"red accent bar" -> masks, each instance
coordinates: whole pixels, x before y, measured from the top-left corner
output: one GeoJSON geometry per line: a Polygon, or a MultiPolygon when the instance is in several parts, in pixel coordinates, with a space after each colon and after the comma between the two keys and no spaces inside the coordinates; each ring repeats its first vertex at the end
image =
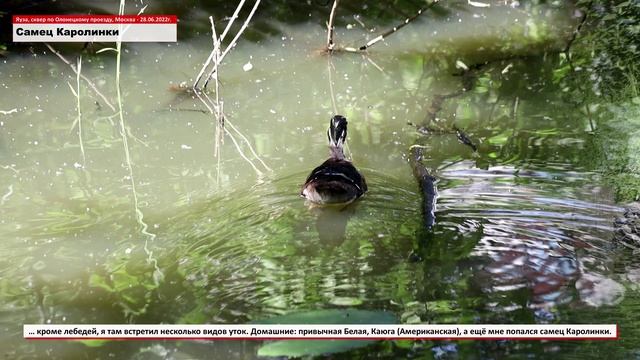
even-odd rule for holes
{"type": "Polygon", "coordinates": [[[152,24],[176,24],[178,19],[176,15],[82,15],[12,15],[12,24],[131,24],[135,23],[152,24]]]}

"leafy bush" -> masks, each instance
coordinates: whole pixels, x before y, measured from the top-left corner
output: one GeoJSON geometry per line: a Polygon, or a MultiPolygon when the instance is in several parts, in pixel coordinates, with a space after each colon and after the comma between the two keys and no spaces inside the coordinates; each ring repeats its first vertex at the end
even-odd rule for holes
{"type": "Polygon", "coordinates": [[[580,1],[579,5],[583,6],[588,13],[593,31],[588,34],[585,43],[590,46],[588,55],[592,58],[590,67],[594,93],[598,95],[604,95],[608,97],[628,96],[628,90],[637,91],[636,80],[640,73],[640,63],[636,60],[640,58],[640,0],[620,1],[599,1],[580,1]]]}

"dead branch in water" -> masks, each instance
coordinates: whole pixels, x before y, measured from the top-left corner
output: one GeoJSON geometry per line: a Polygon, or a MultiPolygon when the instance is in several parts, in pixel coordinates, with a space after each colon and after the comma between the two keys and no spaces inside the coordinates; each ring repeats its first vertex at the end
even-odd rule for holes
{"type": "Polygon", "coordinates": [[[466,134],[454,124],[453,128],[456,133],[458,139],[461,143],[466,145],[470,147],[475,152],[477,151],[477,147],[473,142],[466,134]]]}
{"type": "MultiPolygon", "coordinates": [[[[251,11],[238,31],[231,41],[218,57],[217,64],[214,64],[204,83],[204,87],[205,89],[216,72],[219,65],[228,53],[235,47],[241,35],[247,28],[260,4],[260,0],[256,0],[251,11]]],[[[197,90],[202,75],[213,59],[215,51],[219,51],[223,41],[230,27],[232,22],[236,18],[232,17],[227,26],[218,40],[218,49],[214,49],[200,71],[193,86],[197,90]]],[[[244,3],[244,0],[241,0],[234,13],[235,17],[244,3]]]]}
{"type": "MultiPolygon", "coordinates": [[[[240,0],[240,1],[223,32],[221,36],[218,39],[215,33],[215,29],[216,28],[212,29],[214,41],[214,47],[209,56],[203,65],[193,85],[194,89],[198,88],[198,85],[205,71],[214,59],[214,56],[216,56],[216,53],[219,53],[219,47],[234,22],[238,17],[240,11],[244,4],[245,0],[240,0]]],[[[212,19],[212,17],[209,18],[212,19]]]]}
{"type": "Polygon", "coordinates": [[[414,124],[409,122],[408,124],[415,127],[417,132],[423,135],[442,134],[455,134],[461,143],[470,147],[475,153],[477,150],[477,146],[466,134],[466,133],[454,124],[450,129],[446,129],[432,125],[437,121],[437,115],[441,110],[445,101],[459,96],[473,89],[475,80],[474,71],[479,69],[485,64],[479,64],[469,67],[461,63],[465,68],[462,73],[457,75],[461,76],[462,88],[456,91],[446,94],[438,95],[434,95],[429,106],[426,110],[426,115],[422,124],[414,124]]]}
{"type": "Polygon", "coordinates": [[[414,15],[405,19],[402,23],[392,28],[381,34],[375,38],[369,41],[364,45],[361,46],[357,49],[360,51],[365,51],[370,47],[381,41],[398,31],[405,26],[417,19],[421,15],[430,9],[440,1],[438,0],[434,0],[425,7],[421,9],[414,15]]]}
{"type": "Polygon", "coordinates": [[[329,52],[333,51],[335,45],[334,42],[334,23],[335,15],[337,8],[339,0],[334,0],[334,1],[330,14],[329,21],[327,25],[327,41],[326,50],[329,52]]]}
{"type": "MultiPolygon", "coordinates": [[[[430,233],[435,225],[435,211],[437,196],[436,177],[430,174],[422,162],[423,158],[423,146],[416,143],[409,148],[409,161],[413,175],[419,186],[422,199],[422,211],[424,228],[430,233]]],[[[465,70],[462,74],[462,85],[461,89],[447,94],[439,95],[435,95],[426,111],[427,113],[422,124],[415,124],[409,123],[409,125],[415,126],[417,131],[423,135],[442,134],[450,134],[453,132],[447,129],[435,128],[431,125],[436,121],[437,115],[442,109],[445,100],[457,97],[471,90],[474,84],[472,71],[477,69],[483,65],[473,67],[470,69],[464,65],[465,70]]],[[[463,131],[453,124],[452,128],[457,137],[460,142],[472,148],[475,153],[477,151],[477,147],[474,143],[463,131]]]]}
{"type": "MultiPolygon", "coordinates": [[[[390,36],[415,20],[438,3],[441,0],[434,0],[426,6],[420,9],[415,15],[408,17],[400,24],[384,32],[365,44],[356,48],[352,47],[335,47],[334,37],[335,33],[334,24],[335,15],[339,0],[335,0],[332,7],[327,25],[327,39],[325,51],[328,53],[335,51],[354,52],[366,51],[370,47],[390,36]]],[[[356,17],[356,21],[361,23],[356,17]]]]}
{"type": "Polygon", "coordinates": [[[204,105],[208,109],[207,113],[212,115],[216,125],[214,145],[214,155],[217,159],[217,172],[218,184],[220,180],[221,148],[225,134],[231,139],[241,157],[247,161],[260,177],[263,173],[243,151],[239,143],[231,132],[227,129],[227,125],[245,142],[252,154],[262,165],[266,170],[271,171],[264,161],[259,157],[246,136],[239,131],[224,115],[224,103],[220,95],[219,76],[219,67],[224,56],[232,49],[240,35],[243,32],[261,0],[257,0],[251,13],[248,17],[240,31],[236,35],[229,46],[222,53],[221,48],[222,39],[228,31],[230,24],[237,15],[244,1],[240,2],[230,22],[225,29],[222,35],[218,38],[215,28],[213,17],[209,17],[211,25],[213,49],[209,57],[203,66],[193,86],[192,92],[204,105]],[[197,87],[201,77],[205,70],[212,63],[212,69],[204,85],[205,89],[210,79],[213,79],[215,84],[215,99],[211,99],[207,93],[197,87]]]}
{"type": "Polygon", "coordinates": [[[435,211],[437,196],[436,178],[430,174],[422,162],[423,154],[423,147],[419,145],[414,145],[410,147],[409,161],[412,168],[413,174],[418,183],[423,201],[422,211],[423,215],[424,225],[427,230],[431,230],[435,224],[435,211]]]}

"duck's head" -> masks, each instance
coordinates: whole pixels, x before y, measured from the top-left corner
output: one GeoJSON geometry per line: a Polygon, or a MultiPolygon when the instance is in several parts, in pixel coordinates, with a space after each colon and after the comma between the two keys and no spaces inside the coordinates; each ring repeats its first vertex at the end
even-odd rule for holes
{"type": "Polygon", "coordinates": [[[330,146],[341,148],[346,140],[347,132],[347,120],[344,116],[336,115],[331,118],[329,128],[327,134],[329,140],[330,146]]]}

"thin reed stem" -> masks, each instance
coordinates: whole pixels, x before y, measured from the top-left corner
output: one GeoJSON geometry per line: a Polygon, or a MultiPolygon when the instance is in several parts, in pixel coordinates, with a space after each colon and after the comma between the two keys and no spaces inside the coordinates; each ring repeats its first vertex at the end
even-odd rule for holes
{"type": "Polygon", "coordinates": [[[241,34],[245,30],[258,7],[260,0],[257,0],[254,5],[250,13],[240,29],[226,49],[222,53],[222,40],[226,35],[245,1],[240,2],[227,26],[220,37],[217,36],[214,20],[210,15],[209,19],[211,24],[213,49],[208,58],[205,62],[194,84],[194,92],[198,99],[203,103],[215,120],[216,126],[214,145],[214,154],[217,158],[218,167],[217,176],[218,185],[220,183],[221,145],[223,142],[225,134],[229,136],[233,142],[240,155],[249,163],[260,177],[263,173],[243,152],[240,144],[226,127],[227,124],[247,145],[252,154],[261,164],[267,171],[272,171],[258,155],[249,141],[246,136],[225,118],[223,109],[224,105],[220,94],[219,77],[219,67],[224,57],[232,50],[241,34]],[[211,99],[206,92],[202,91],[198,87],[201,77],[207,67],[212,64],[212,68],[203,87],[206,88],[210,80],[213,79],[215,84],[215,100],[211,99]]]}
{"type": "Polygon", "coordinates": [[[334,23],[335,15],[339,1],[340,0],[334,0],[334,1],[330,14],[329,21],[327,25],[327,43],[326,47],[328,52],[334,51],[333,50],[335,46],[334,39],[334,23]]]}
{"type": "Polygon", "coordinates": [[[116,108],[109,101],[97,88],[93,82],[85,76],[80,74],[74,65],[48,43],[45,43],[45,46],[57,56],[71,68],[74,72],[84,80],[85,80],[90,87],[102,100],[111,110],[115,112],[116,108]]]}
{"type": "MultiPolygon", "coordinates": [[[[245,0],[241,0],[235,10],[223,32],[219,39],[215,41],[215,28],[211,30],[214,32],[214,48],[209,55],[209,56],[203,65],[195,81],[194,80],[193,88],[196,89],[206,69],[214,58],[216,52],[219,51],[219,48],[226,35],[232,26],[232,25],[237,18],[239,13],[245,2],[245,0]],[[218,47],[215,46],[217,41],[218,47]]],[[[212,24],[213,22],[212,17],[210,17],[212,24]]]]}
{"type": "Polygon", "coordinates": [[[334,113],[335,114],[333,115],[338,114],[337,103],[334,90],[333,82],[333,78],[332,74],[334,69],[332,61],[331,62],[331,57],[328,57],[328,78],[330,94],[332,106],[334,113]]]}
{"type": "MultiPolygon", "coordinates": [[[[254,5],[245,21],[235,36],[219,57],[218,64],[222,62],[227,54],[235,47],[239,38],[246,29],[248,25],[256,11],[260,3],[260,0],[256,0],[254,5]]],[[[217,65],[208,75],[203,88],[206,88],[210,79],[211,79],[213,74],[216,71],[217,65]]]]}
{"type": "MultiPolygon", "coordinates": [[[[128,142],[127,130],[124,119],[122,98],[120,77],[121,71],[121,63],[122,43],[119,38],[116,44],[116,85],[118,112],[120,131],[122,137],[126,163],[128,170],[133,197],[136,220],[141,227],[141,233],[145,235],[144,250],[147,257],[147,261],[154,266],[153,278],[156,284],[160,283],[164,279],[164,275],[160,269],[157,260],[153,257],[153,253],[149,248],[149,241],[153,241],[156,235],[148,231],[148,226],[144,221],[144,215],[140,208],[136,189],[133,169],[128,142]]],[[[120,0],[119,15],[124,15],[125,0],[120,0]]]]}
{"type": "Polygon", "coordinates": [[[82,55],[78,59],[76,82],[76,87],[77,109],[77,113],[78,131],[79,141],[83,162],[83,166],[87,165],[86,164],[86,158],[85,151],[83,143],[82,128],[82,117],[80,99],[80,78],[82,63],[82,55]]]}

